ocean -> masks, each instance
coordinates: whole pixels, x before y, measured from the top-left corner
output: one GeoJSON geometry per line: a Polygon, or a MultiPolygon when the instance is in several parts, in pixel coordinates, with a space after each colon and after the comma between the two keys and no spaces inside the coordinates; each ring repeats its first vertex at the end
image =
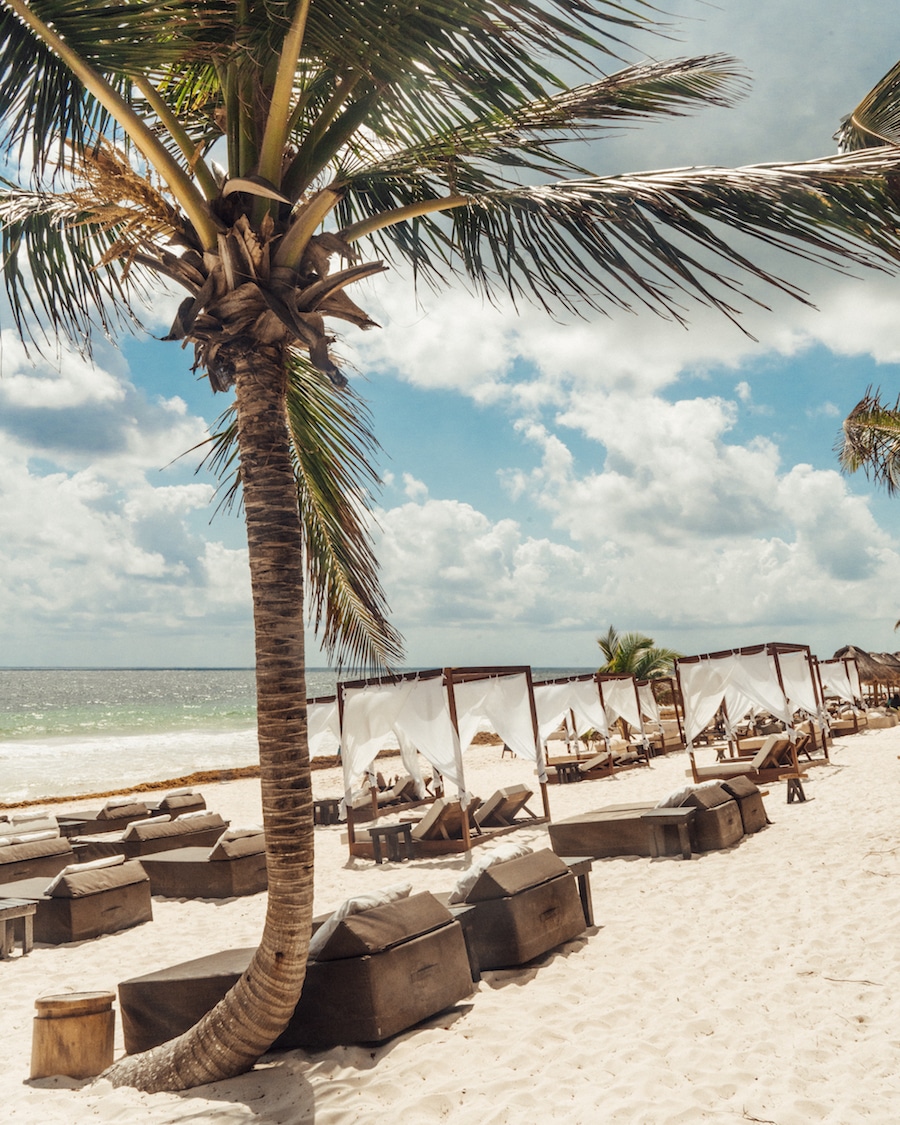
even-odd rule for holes
{"type": "MultiPolygon", "coordinates": [[[[254,765],[258,756],[255,727],[255,683],[252,669],[170,669],[166,670],[80,669],[0,669],[0,802],[13,803],[44,798],[95,793],[184,776],[194,772],[254,765]]],[[[308,697],[334,694],[338,675],[327,669],[308,669],[308,697]]],[[[534,669],[535,680],[585,669],[534,669]]]]}

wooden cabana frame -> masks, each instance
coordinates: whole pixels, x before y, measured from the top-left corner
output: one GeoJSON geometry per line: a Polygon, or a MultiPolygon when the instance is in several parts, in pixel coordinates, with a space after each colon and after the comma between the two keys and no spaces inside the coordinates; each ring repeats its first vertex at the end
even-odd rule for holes
{"type": "MultiPolygon", "coordinates": [[[[460,777],[465,776],[462,761],[465,748],[461,745],[459,716],[455,689],[460,685],[481,680],[521,676],[525,678],[530,719],[535,751],[535,763],[538,767],[539,779],[544,816],[531,823],[543,823],[551,818],[546,780],[539,777],[543,769],[531,666],[485,666],[480,667],[446,667],[340,682],[337,693],[340,722],[343,730],[347,694],[354,690],[441,678],[442,686],[445,690],[449,718],[455,743],[454,754],[458,764],[460,777]]],[[[426,850],[430,852],[453,852],[470,850],[473,845],[468,809],[462,807],[462,840],[429,841],[426,850]]],[[[348,844],[351,855],[370,855],[371,845],[357,841],[354,829],[353,811],[348,802],[347,815],[348,844]]],[[[517,826],[492,830],[486,836],[512,830],[517,826]]],[[[429,761],[428,755],[423,751],[419,751],[429,761]]]]}
{"type": "MultiPolygon", "coordinates": [[[[681,668],[686,665],[706,661],[710,662],[735,656],[747,656],[763,654],[771,658],[779,688],[787,706],[791,701],[785,688],[784,679],[779,654],[794,653],[803,653],[809,668],[814,701],[820,714],[824,712],[824,701],[819,680],[815,670],[814,658],[808,645],[782,642],[767,642],[761,644],[716,651],[712,653],[681,657],[675,661],[675,670],[679,693],[683,701],[685,697],[681,676],[681,668]]],[[[732,721],[723,696],[721,709],[731,729],[732,721]]],[[[733,739],[729,739],[729,750],[732,755],[737,754],[733,739]]],[[[823,731],[822,739],[824,755],[828,757],[827,744],[823,731]]],[[[811,740],[816,746],[814,727],[812,721],[810,725],[812,736],[811,740]]],[[[793,730],[792,720],[788,725],[793,730]]]]}

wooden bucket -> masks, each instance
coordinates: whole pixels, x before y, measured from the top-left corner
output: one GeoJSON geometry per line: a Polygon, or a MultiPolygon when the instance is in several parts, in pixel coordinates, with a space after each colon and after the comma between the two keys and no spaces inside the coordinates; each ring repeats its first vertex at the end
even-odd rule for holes
{"type": "Polygon", "coordinates": [[[57,1075],[84,1078],[96,1076],[112,1064],[115,1024],[115,1013],[112,1007],[115,993],[107,991],[67,993],[40,998],[35,1001],[36,1015],[34,1019],[30,1078],[34,1079],[57,1075]]]}

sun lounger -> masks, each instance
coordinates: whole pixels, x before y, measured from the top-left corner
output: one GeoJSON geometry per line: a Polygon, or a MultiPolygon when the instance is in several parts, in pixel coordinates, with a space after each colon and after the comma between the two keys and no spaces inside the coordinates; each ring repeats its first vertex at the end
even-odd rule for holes
{"type": "Polygon", "coordinates": [[[221,899],[254,894],[267,890],[267,875],[264,834],[261,830],[254,834],[243,834],[231,839],[226,831],[213,847],[188,847],[175,849],[141,857],[141,863],[150,880],[151,894],[164,897],[221,899]]]}
{"type": "Polygon", "coordinates": [[[69,840],[61,836],[57,819],[49,814],[25,815],[14,815],[0,819],[0,884],[33,877],[43,876],[52,877],[68,865],[75,862],[75,856],[69,840]]]}
{"type": "Polygon", "coordinates": [[[80,835],[120,832],[133,821],[149,818],[152,814],[151,808],[145,801],[134,798],[118,798],[109,800],[102,808],[90,810],[82,810],[59,815],[60,834],[70,837],[80,835]]]}
{"type": "Polygon", "coordinates": [[[49,884],[46,878],[33,878],[4,885],[0,890],[3,897],[36,901],[37,909],[34,919],[34,941],[57,945],[89,939],[121,930],[153,919],[149,881],[139,862],[114,860],[106,866],[75,865],[64,869],[49,884]]]}
{"type": "MultiPolygon", "coordinates": [[[[301,998],[286,1031],[277,1040],[274,1048],[313,1047],[384,1041],[469,996],[474,988],[463,933],[446,908],[427,892],[400,899],[350,915],[336,925],[315,958],[309,961],[301,998]]],[[[126,1052],[144,1051],[187,1030],[227,992],[250,962],[253,949],[235,949],[190,961],[120,983],[119,1002],[126,1052]]]]}
{"type": "Polygon", "coordinates": [[[76,837],[73,842],[78,858],[83,861],[118,854],[133,858],[188,846],[212,847],[229,825],[218,813],[191,814],[172,820],[162,816],[134,823],[118,835],[82,836],[76,837]]]}
{"type": "MultiPolygon", "coordinates": [[[[517,815],[524,810],[532,821],[538,819],[527,807],[527,802],[533,795],[533,791],[524,785],[521,784],[498,790],[474,811],[474,822],[481,828],[508,827],[513,824],[517,815]]],[[[521,819],[518,823],[524,823],[521,819]]]]}
{"type": "Polygon", "coordinates": [[[575,877],[564,862],[550,850],[544,849],[493,863],[490,855],[484,856],[457,891],[440,897],[449,904],[449,909],[459,913],[472,964],[480,971],[524,964],[582,934],[587,925],[575,877]]]}
{"type": "Polygon", "coordinates": [[[171,790],[156,805],[152,806],[151,811],[154,815],[168,815],[173,819],[193,812],[202,811],[207,808],[206,802],[201,793],[192,789],[171,790]]]}
{"type": "Polygon", "coordinates": [[[630,855],[647,856],[684,854],[681,827],[687,827],[692,853],[726,848],[739,841],[745,835],[740,808],[733,796],[719,785],[687,788],[677,799],[677,804],[665,803],[664,807],[694,809],[693,815],[685,816],[685,825],[659,823],[659,818],[653,815],[661,806],[648,803],[609,806],[551,823],[549,827],[551,846],[558,856],[581,855],[602,858],[630,855]]]}
{"type": "MultiPolygon", "coordinates": [[[[412,840],[419,842],[457,840],[463,840],[464,822],[463,811],[459,801],[439,796],[430,806],[421,820],[412,827],[412,840]]],[[[473,819],[473,813],[479,802],[473,800],[468,807],[469,832],[480,830],[473,819]]]]}
{"type": "Polygon", "coordinates": [[[752,759],[739,758],[720,761],[710,766],[697,766],[693,752],[689,752],[693,781],[716,780],[745,776],[758,784],[766,784],[783,778],[799,776],[800,770],[795,746],[788,737],[780,734],[770,734],[752,759]]]}

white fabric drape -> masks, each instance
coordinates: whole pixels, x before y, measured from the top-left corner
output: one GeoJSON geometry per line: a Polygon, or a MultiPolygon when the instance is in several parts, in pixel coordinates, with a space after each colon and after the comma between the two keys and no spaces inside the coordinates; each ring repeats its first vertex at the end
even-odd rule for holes
{"type": "Polygon", "coordinates": [[[843,660],[829,661],[819,661],[819,668],[824,696],[833,696],[852,704],[855,697],[859,697],[854,692],[847,664],[843,660]]]}
{"type": "Polygon", "coordinates": [[[574,715],[574,733],[579,736],[590,730],[597,730],[606,737],[608,733],[608,722],[602,703],[596,681],[592,679],[566,681],[562,683],[536,683],[533,689],[539,729],[539,736],[542,743],[546,741],[550,733],[557,729],[564,720],[571,722],[574,715]]]}
{"type": "Polygon", "coordinates": [[[600,681],[603,705],[610,723],[620,716],[630,727],[643,731],[642,716],[634,679],[628,676],[627,678],[604,679],[600,681]]]}
{"type": "Polygon", "coordinates": [[[658,703],[653,693],[652,686],[650,683],[638,684],[638,693],[640,706],[642,715],[646,718],[659,722],[660,716],[658,703]]]}
{"type": "Polygon", "coordinates": [[[312,758],[337,755],[340,751],[340,728],[337,699],[329,702],[317,703],[310,703],[307,710],[309,751],[312,758]]]}
{"type": "Polygon", "coordinates": [[[725,701],[730,723],[735,722],[753,708],[767,711],[790,727],[792,713],[791,706],[779,684],[774,659],[765,650],[758,653],[731,653],[715,658],[708,657],[678,665],[685,708],[685,734],[689,745],[713,719],[721,703],[725,701]]]}
{"type": "Polygon", "coordinates": [[[367,769],[387,740],[392,737],[400,744],[407,767],[412,763],[411,748],[415,747],[447,781],[456,786],[461,798],[465,790],[460,750],[451,721],[441,677],[437,676],[421,681],[415,679],[348,689],[344,693],[343,722],[343,757],[345,788],[349,788],[355,776],[367,769]]]}
{"type": "Polygon", "coordinates": [[[517,756],[535,764],[540,782],[546,781],[546,770],[541,749],[541,742],[534,729],[528,678],[524,673],[488,677],[453,683],[460,743],[462,747],[468,747],[479,730],[492,729],[517,756]]]}
{"type": "Polygon", "coordinates": [[[808,655],[805,651],[796,651],[792,652],[778,652],[777,657],[781,671],[784,687],[792,712],[802,711],[811,716],[819,716],[821,709],[813,678],[815,673],[808,655]]]}

